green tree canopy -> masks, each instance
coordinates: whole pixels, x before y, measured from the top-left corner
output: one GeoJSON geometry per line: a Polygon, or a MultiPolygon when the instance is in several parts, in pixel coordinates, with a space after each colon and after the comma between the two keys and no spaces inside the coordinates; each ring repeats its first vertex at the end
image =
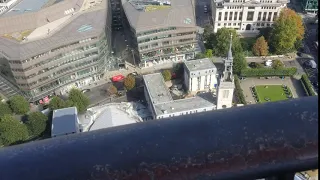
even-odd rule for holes
{"type": "Polygon", "coordinates": [[[275,69],[279,69],[283,67],[284,67],[284,65],[281,61],[277,59],[278,60],[274,60],[272,63],[272,67],[275,69]]]}
{"type": "Polygon", "coordinates": [[[17,120],[12,117],[13,116],[8,115],[4,115],[0,120],[0,141],[3,145],[7,146],[8,145],[19,143],[28,139],[29,136],[27,128],[24,124],[17,120]]]}
{"type": "Polygon", "coordinates": [[[271,38],[270,36],[271,41],[269,41],[273,51],[278,54],[283,54],[291,51],[295,49],[295,44],[297,40],[302,40],[304,35],[304,28],[302,18],[294,11],[290,9],[286,8],[284,8],[281,12],[279,18],[275,21],[271,34],[271,38]]]}
{"type": "Polygon", "coordinates": [[[206,41],[210,36],[211,35],[213,34],[213,27],[210,25],[205,25],[204,28],[203,36],[206,41]]]}
{"type": "Polygon", "coordinates": [[[232,33],[232,48],[233,54],[238,54],[236,53],[242,52],[242,49],[240,41],[235,29],[228,28],[224,28],[224,27],[220,29],[219,29],[215,35],[214,43],[213,54],[217,56],[224,57],[226,56],[230,46],[230,36],[232,33]]]}
{"type": "Polygon", "coordinates": [[[12,111],[7,103],[4,103],[0,102],[0,118],[5,115],[11,115],[12,113],[12,111]]]}
{"type": "Polygon", "coordinates": [[[68,98],[68,104],[69,102],[71,106],[75,106],[77,109],[79,113],[84,113],[87,109],[87,108],[90,104],[88,97],[78,89],[73,88],[73,89],[70,90],[68,98]]]}
{"type": "Polygon", "coordinates": [[[171,80],[172,75],[171,74],[170,70],[164,70],[162,73],[164,80],[167,81],[171,80]]]}
{"type": "Polygon", "coordinates": [[[239,75],[241,74],[241,71],[247,67],[247,63],[244,55],[242,52],[237,52],[239,53],[234,54],[233,69],[233,73],[239,75]]]}
{"type": "Polygon", "coordinates": [[[126,90],[130,91],[131,90],[135,87],[136,83],[135,81],[135,77],[131,75],[128,75],[124,80],[124,86],[126,89],[126,90]]]}
{"type": "Polygon", "coordinates": [[[268,49],[269,49],[268,44],[264,37],[265,36],[262,36],[258,38],[253,46],[252,50],[254,54],[254,55],[259,56],[267,56],[269,52],[268,49]]]}
{"type": "Polygon", "coordinates": [[[20,95],[16,95],[11,98],[10,99],[9,103],[10,107],[14,113],[19,114],[24,114],[28,112],[29,110],[29,104],[25,99],[24,97],[20,95]]]}
{"type": "Polygon", "coordinates": [[[26,125],[29,131],[30,135],[32,135],[34,137],[39,137],[46,129],[46,124],[48,119],[47,116],[40,112],[33,112],[28,115],[28,118],[26,122],[26,125]]]}
{"type": "Polygon", "coordinates": [[[207,49],[205,52],[205,57],[208,58],[212,58],[213,56],[213,50],[211,49],[207,49]]]}
{"type": "Polygon", "coordinates": [[[53,110],[64,108],[66,107],[66,104],[64,100],[57,96],[53,96],[55,97],[52,97],[49,103],[49,107],[52,111],[53,110]]]}

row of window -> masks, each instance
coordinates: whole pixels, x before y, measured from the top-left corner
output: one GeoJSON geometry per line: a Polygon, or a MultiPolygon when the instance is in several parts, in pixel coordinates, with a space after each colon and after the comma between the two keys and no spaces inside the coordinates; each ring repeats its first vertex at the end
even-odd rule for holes
{"type": "Polygon", "coordinates": [[[58,51],[64,48],[68,48],[68,47],[83,43],[97,39],[97,37],[91,37],[93,38],[89,38],[82,40],[69,44],[55,48],[47,52],[39,54],[30,58],[26,60],[18,61],[20,60],[12,60],[8,62],[11,64],[23,64],[30,61],[37,59],[43,56],[48,55],[53,52],[58,51]]]}
{"type": "Polygon", "coordinates": [[[261,9],[276,9],[277,7],[266,6],[262,6],[264,7],[261,7],[261,9]]]}
{"type": "MultiPolygon", "coordinates": [[[[262,12],[259,12],[257,21],[275,21],[275,20],[277,17],[277,12],[269,12],[263,12],[263,15],[261,19],[262,12]],[[273,17],[272,18],[272,13],[273,13],[273,17]],[[267,13],[268,13],[268,17],[267,14],[267,13]]],[[[224,20],[226,21],[230,20],[229,21],[235,20],[234,21],[240,20],[238,21],[242,20],[242,17],[243,13],[241,12],[225,12],[224,16],[224,20]]],[[[253,21],[254,13],[254,11],[251,11],[247,13],[247,17],[246,20],[249,21],[253,21]]],[[[218,21],[221,21],[222,17],[222,12],[219,12],[218,17],[218,21]]]]}
{"type": "Polygon", "coordinates": [[[166,31],[174,30],[177,28],[175,27],[168,27],[170,28],[165,28],[153,30],[148,31],[139,33],[137,33],[136,37],[137,35],[137,37],[146,35],[153,34],[166,31]]]}
{"type": "Polygon", "coordinates": [[[163,45],[161,46],[166,46],[172,44],[177,44],[190,41],[194,41],[196,39],[192,38],[184,38],[186,39],[182,39],[175,41],[164,41],[161,43],[154,43],[150,45],[141,46],[140,49],[140,50],[144,50],[153,48],[163,45]]]}
{"type": "MultiPolygon", "coordinates": [[[[86,66],[97,61],[98,60],[97,58],[92,60],[79,63],[73,66],[67,67],[56,72],[51,75],[44,77],[43,77],[36,81],[32,82],[28,84],[18,84],[18,85],[23,87],[27,86],[30,87],[47,80],[51,78],[55,78],[56,76],[67,72],[74,69],[81,67],[86,66]]],[[[80,73],[81,76],[84,73],[80,73]]]]}
{"type": "Polygon", "coordinates": [[[196,34],[196,32],[192,31],[193,32],[188,32],[173,34],[167,34],[153,37],[149,37],[144,39],[138,40],[138,43],[143,43],[156,40],[168,38],[173,37],[179,36],[183,36],[192,34],[196,34]]]}
{"type": "MultiPolygon", "coordinates": [[[[228,26],[239,26],[242,24],[240,23],[223,23],[223,26],[227,27],[228,26]]],[[[264,27],[265,25],[269,27],[270,26],[272,25],[269,23],[256,23],[256,26],[260,26],[264,27]]],[[[221,23],[218,23],[217,26],[221,26],[221,23]]],[[[253,25],[255,25],[254,23],[253,25]]]]}

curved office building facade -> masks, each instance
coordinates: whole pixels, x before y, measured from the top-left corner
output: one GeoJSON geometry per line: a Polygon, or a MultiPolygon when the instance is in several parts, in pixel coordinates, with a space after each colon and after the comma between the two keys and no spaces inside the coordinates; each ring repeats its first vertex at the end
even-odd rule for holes
{"type": "Polygon", "coordinates": [[[110,30],[111,16],[108,1],[95,1],[95,5],[86,2],[86,0],[67,0],[60,1],[36,12],[0,17],[0,23],[13,23],[14,19],[18,19],[26,21],[32,21],[30,14],[36,17],[36,22],[34,27],[25,29],[22,26],[17,32],[16,26],[11,26],[13,30],[10,33],[10,27],[3,30],[0,40],[0,53],[7,59],[14,79],[16,84],[20,89],[29,101],[34,102],[46,96],[55,94],[60,95],[67,93],[71,88],[75,87],[80,89],[90,85],[103,78],[105,72],[117,68],[117,63],[111,57],[111,28],[110,30]],[[23,37],[17,37],[19,33],[23,34],[23,37]],[[56,17],[50,16],[51,12],[56,17]],[[60,10],[62,15],[58,16],[60,10]]]}

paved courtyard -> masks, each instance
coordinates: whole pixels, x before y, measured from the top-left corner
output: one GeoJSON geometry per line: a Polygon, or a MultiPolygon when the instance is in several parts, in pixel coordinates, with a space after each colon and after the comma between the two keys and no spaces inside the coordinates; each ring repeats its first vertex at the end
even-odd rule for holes
{"type": "Polygon", "coordinates": [[[279,78],[264,79],[252,78],[246,78],[245,80],[241,80],[241,87],[243,91],[245,97],[248,104],[255,104],[255,100],[250,90],[250,87],[260,85],[285,85],[289,87],[291,91],[294,98],[302,97],[305,96],[305,93],[300,81],[301,80],[299,80],[292,78],[286,77],[286,78],[282,80],[279,78]]]}

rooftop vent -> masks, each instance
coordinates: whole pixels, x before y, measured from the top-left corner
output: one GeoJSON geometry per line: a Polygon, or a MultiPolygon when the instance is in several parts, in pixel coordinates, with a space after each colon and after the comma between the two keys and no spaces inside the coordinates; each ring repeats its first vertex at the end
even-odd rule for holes
{"type": "Polygon", "coordinates": [[[163,113],[167,113],[167,111],[166,110],[162,110],[163,113]]]}

